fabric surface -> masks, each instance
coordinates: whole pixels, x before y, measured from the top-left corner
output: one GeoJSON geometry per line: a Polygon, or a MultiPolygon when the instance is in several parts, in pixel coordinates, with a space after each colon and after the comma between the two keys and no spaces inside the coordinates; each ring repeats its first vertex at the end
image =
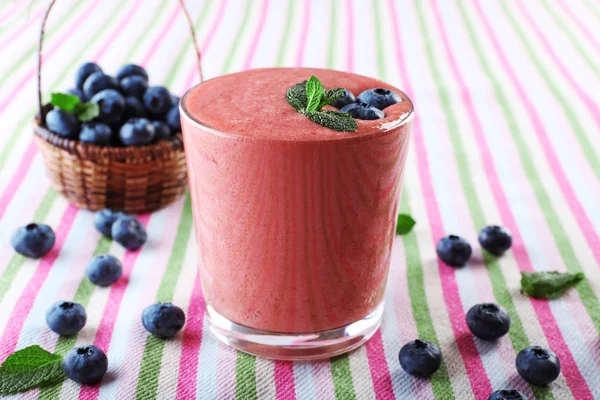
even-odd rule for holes
{"type": "MultiPolygon", "coordinates": [[[[0,361],[16,350],[35,343],[62,354],[75,345],[92,343],[107,351],[110,369],[101,386],[81,388],[72,381],[10,398],[119,399],[486,399],[492,390],[513,387],[536,399],[600,399],[600,206],[600,3],[593,0],[410,1],[406,0],[187,0],[204,58],[204,74],[208,78],[249,68],[273,66],[308,66],[334,68],[376,77],[404,89],[416,104],[416,118],[400,209],[417,219],[415,230],[395,240],[382,329],[366,345],[352,353],[329,361],[305,363],[274,362],[239,353],[219,343],[207,328],[198,278],[189,197],[153,214],[140,216],[149,233],[149,241],[139,252],[127,252],[95,232],[92,213],[72,207],[51,188],[32,137],[31,123],[35,108],[35,61],[37,34],[46,1],[0,1],[0,322],[0,361]],[[517,374],[513,363],[519,350],[533,344],[551,348],[561,358],[562,375],[546,389],[528,386],[517,374]],[[588,279],[554,302],[531,299],[519,293],[520,271],[583,271],[588,279]],[[512,316],[511,333],[493,344],[472,338],[464,318],[469,307],[483,301],[501,303],[512,316]],[[403,343],[419,337],[440,344],[445,364],[430,380],[412,378],[402,371],[396,358],[403,343]],[[188,321],[182,334],[165,342],[148,336],[140,322],[141,309],[156,301],[172,301],[186,310],[188,321]],[[13,230],[33,220],[50,224],[58,235],[54,249],[40,261],[30,260],[15,254],[9,244],[13,230]],[[48,305],[61,299],[73,299],[87,307],[88,323],[76,338],[59,338],[47,329],[44,317],[48,305]],[[84,269],[92,255],[109,252],[122,259],[125,277],[110,288],[93,287],[84,277],[84,269]],[[472,243],[475,255],[467,267],[455,270],[439,263],[434,252],[437,240],[449,232],[464,236],[472,243]],[[513,231],[513,249],[497,260],[483,255],[476,241],[479,229],[497,223],[513,231]]],[[[139,0],[59,1],[49,19],[44,56],[44,95],[72,86],[75,68],[85,60],[96,60],[110,73],[129,60],[149,69],[151,82],[165,85],[179,95],[199,79],[184,17],[175,1],[139,0]]]]}

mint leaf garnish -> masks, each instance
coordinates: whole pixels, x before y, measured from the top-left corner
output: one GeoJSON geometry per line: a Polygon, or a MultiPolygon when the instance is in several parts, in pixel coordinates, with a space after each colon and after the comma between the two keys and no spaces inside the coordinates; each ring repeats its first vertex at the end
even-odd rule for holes
{"type": "Polygon", "coordinates": [[[306,111],[318,111],[321,103],[321,99],[323,95],[324,89],[319,79],[312,75],[306,83],[306,92],[307,100],[306,111]]]}
{"type": "Polygon", "coordinates": [[[0,395],[4,395],[21,392],[37,387],[43,386],[60,381],[65,377],[62,367],[62,357],[51,353],[43,349],[37,345],[33,345],[18,351],[9,356],[4,362],[0,368],[0,395]]]}
{"type": "Polygon", "coordinates": [[[80,99],[74,95],[62,93],[51,93],[51,104],[56,107],[58,107],[62,110],[68,112],[74,112],[76,107],[81,103],[80,99]]]}
{"type": "Polygon", "coordinates": [[[346,131],[351,132],[355,132],[357,128],[357,122],[347,113],[339,113],[341,112],[326,110],[328,111],[307,111],[303,113],[306,116],[312,121],[318,124],[331,129],[342,132],[346,131]]]}
{"type": "Polygon", "coordinates": [[[293,86],[287,91],[286,95],[286,99],[290,105],[292,105],[298,112],[305,110],[307,105],[306,85],[306,81],[297,84],[293,86]]]}
{"type": "Polygon", "coordinates": [[[333,89],[326,90],[324,91],[320,104],[318,108],[320,110],[323,106],[332,104],[333,103],[341,97],[344,93],[345,89],[343,88],[331,88],[333,89]]]}
{"type": "Polygon", "coordinates": [[[80,103],[76,106],[75,111],[80,121],[85,122],[89,121],[99,116],[99,108],[98,104],[94,103],[87,102],[85,103],[80,103]]]}
{"type": "Polygon", "coordinates": [[[521,291],[532,297],[537,298],[555,299],[560,297],[569,289],[574,286],[585,278],[584,273],[561,273],[556,271],[550,272],[547,271],[531,273],[522,271],[521,291]]]}
{"type": "Polygon", "coordinates": [[[399,235],[403,235],[411,231],[414,226],[416,222],[410,215],[406,214],[399,214],[398,216],[396,230],[396,234],[399,235]]]}

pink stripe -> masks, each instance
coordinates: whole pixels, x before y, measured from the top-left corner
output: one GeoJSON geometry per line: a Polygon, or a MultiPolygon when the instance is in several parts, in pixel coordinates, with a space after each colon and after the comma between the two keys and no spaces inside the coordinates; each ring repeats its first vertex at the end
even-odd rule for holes
{"type": "Polygon", "coordinates": [[[264,0],[262,4],[260,19],[252,41],[252,43],[243,66],[243,69],[246,70],[250,68],[256,49],[260,40],[261,34],[264,28],[269,7],[269,0],[264,0]]]}
{"type": "Polygon", "coordinates": [[[19,5],[16,1],[11,8],[7,12],[3,14],[1,19],[0,20],[0,24],[5,22],[4,21],[15,12],[18,7],[19,9],[20,3],[19,5]]]}
{"type": "Polygon", "coordinates": [[[135,15],[137,10],[142,3],[141,0],[136,0],[133,7],[130,10],[123,18],[123,19],[117,28],[113,30],[109,38],[97,52],[94,57],[95,62],[96,61],[102,58],[105,53],[113,44],[134,15],[135,15]]]}
{"type": "Polygon", "coordinates": [[[5,188],[0,199],[0,220],[2,217],[14,195],[27,174],[32,163],[33,158],[37,152],[37,147],[32,139],[27,149],[23,155],[19,164],[13,176],[8,184],[5,188]]]}
{"type": "Polygon", "coordinates": [[[347,4],[346,8],[347,14],[347,28],[348,26],[346,42],[348,47],[347,56],[347,67],[348,71],[354,71],[354,58],[355,36],[354,8],[353,0],[347,0],[347,4]]]}
{"type": "Polygon", "coordinates": [[[217,377],[216,399],[235,399],[236,387],[236,371],[237,351],[225,345],[219,341],[218,346],[219,346],[218,350],[219,356],[216,375],[217,377]]]}
{"type": "MultiPolygon", "coordinates": [[[[224,0],[220,2],[220,6],[217,12],[217,15],[212,25],[206,38],[201,46],[201,54],[203,58],[206,57],[207,51],[208,53],[209,46],[212,41],[217,29],[219,26],[225,11],[227,5],[230,0],[224,0]]],[[[198,74],[198,70],[196,65],[190,68],[185,80],[184,89],[187,90],[191,87],[194,80],[198,74]]]]}
{"type": "MultiPolygon", "coordinates": [[[[90,7],[85,11],[83,15],[76,19],[73,24],[69,27],[50,50],[44,53],[43,57],[43,61],[48,61],[54,53],[56,51],[66,42],[66,40],[73,37],[73,32],[77,30],[87,19],[92,13],[92,11],[102,2],[92,2],[90,7]]],[[[34,77],[37,71],[37,67],[32,67],[13,88],[3,101],[0,104],[0,113],[2,113],[7,106],[11,103],[16,95],[23,90],[24,87],[32,77],[34,77]]]]}
{"type": "Polygon", "coordinates": [[[377,399],[385,399],[394,398],[394,392],[392,386],[391,374],[390,373],[385,355],[380,329],[375,334],[366,344],[366,349],[370,372],[374,387],[375,394],[377,399]]]}
{"type": "Polygon", "coordinates": [[[600,42],[597,41],[595,36],[590,32],[586,25],[582,22],[580,18],[574,14],[567,3],[563,0],[558,0],[557,2],[560,6],[563,12],[570,17],[590,42],[595,46],[596,52],[600,53],[600,42]]]}
{"type": "MultiPolygon", "coordinates": [[[[539,27],[523,5],[521,1],[516,1],[518,6],[528,23],[534,30],[546,51],[550,56],[563,75],[577,94],[580,99],[586,106],[592,115],[597,126],[600,127],[600,109],[597,102],[587,95],[568,70],[561,60],[561,58],[557,56],[553,49],[553,47],[545,36],[540,30],[539,27]]],[[[560,98],[558,102],[562,101],[560,98]]]]}
{"type": "Polygon", "coordinates": [[[28,28],[35,22],[44,14],[45,10],[41,10],[36,13],[36,15],[29,19],[18,29],[14,31],[12,35],[6,38],[0,44],[0,52],[4,50],[5,46],[11,43],[18,37],[28,28]]]}
{"type": "Polygon", "coordinates": [[[179,364],[179,373],[176,398],[182,400],[195,398],[197,378],[199,353],[202,340],[202,332],[205,304],[201,289],[200,279],[197,273],[195,280],[192,295],[187,313],[187,322],[183,333],[181,357],[179,364]]]}
{"type": "MultiPolygon", "coordinates": [[[[471,335],[466,325],[464,310],[459,293],[454,270],[437,260],[446,306],[458,348],[461,354],[473,392],[477,398],[485,398],[492,390],[490,382],[471,335]]],[[[426,207],[432,233],[432,239],[435,244],[445,233],[433,186],[427,158],[427,153],[419,119],[415,118],[413,128],[419,174],[424,198],[428,199],[426,207]]],[[[400,39],[399,18],[394,0],[390,0],[389,4],[393,17],[394,37],[397,50],[397,61],[403,82],[410,96],[414,98],[410,82],[404,64],[404,53],[400,39]]]]}
{"type": "Polygon", "coordinates": [[[293,369],[293,363],[286,361],[274,361],[275,366],[274,376],[276,391],[276,398],[283,400],[296,400],[295,387],[295,383],[293,369]]]}
{"type": "Polygon", "coordinates": [[[4,360],[8,355],[14,351],[19,339],[22,327],[34,304],[36,298],[50,271],[58,257],[63,246],[66,241],[78,210],[70,204],[66,209],[55,232],[56,240],[53,248],[40,261],[34,273],[13,309],[7,325],[0,341],[0,360],[4,360]]]}
{"type": "Polygon", "coordinates": [[[562,168],[559,159],[550,142],[539,115],[536,111],[524,88],[520,83],[513,68],[506,58],[506,56],[484,14],[479,4],[476,4],[477,10],[480,15],[484,27],[487,33],[503,67],[506,71],[521,100],[525,106],[525,108],[530,117],[536,134],[539,140],[555,178],[569,205],[599,265],[600,265],[600,239],[579,200],[575,194],[562,168]]]}
{"type": "Polygon", "coordinates": [[[311,363],[313,375],[315,391],[317,395],[317,399],[335,399],[335,392],[331,370],[331,366],[330,362],[324,361],[320,361],[311,363]]]}
{"type": "Polygon", "coordinates": [[[156,52],[158,48],[163,41],[166,37],[181,10],[181,8],[178,4],[173,11],[167,23],[162,30],[158,35],[157,38],[146,55],[142,61],[140,65],[145,66],[147,65],[152,57],[156,52]]]}
{"type": "Polygon", "coordinates": [[[305,8],[304,6],[305,11],[303,20],[302,24],[300,40],[296,58],[296,66],[302,66],[304,62],[304,55],[306,47],[308,32],[310,24],[311,6],[311,0],[304,0],[305,8]]]}

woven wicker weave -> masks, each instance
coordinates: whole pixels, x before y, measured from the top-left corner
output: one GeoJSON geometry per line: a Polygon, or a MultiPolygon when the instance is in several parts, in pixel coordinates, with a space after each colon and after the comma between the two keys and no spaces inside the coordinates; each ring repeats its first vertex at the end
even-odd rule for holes
{"type": "MultiPolygon", "coordinates": [[[[98,210],[106,208],[132,213],[150,212],[165,206],[181,197],[185,192],[187,185],[187,172],[181,132],[173,137],[148,146],[112,147],[94,145],[66,139],[49,131],[45,126],[45,116],[52,106],[42,105],[41,94],[41,64],[42,44],[46,19],[56,0],[53,0],[49,5],[43,20],[39,43],[38,64],[38,101],[40,111],[34,122],[35,141],[41,152],[48,175],[54,188],[76,206],[93,210],[98,210]]],[[[182,0],[179,0],[187,19],[195,46],[201,81],[202,75],[199,52],[192,23],[182,0]]]]}

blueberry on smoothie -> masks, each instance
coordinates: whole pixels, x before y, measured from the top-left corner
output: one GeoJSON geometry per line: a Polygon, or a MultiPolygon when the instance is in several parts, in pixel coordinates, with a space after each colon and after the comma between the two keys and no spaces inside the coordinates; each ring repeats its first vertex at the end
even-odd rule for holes
{"type": "Polygon", "coordinates": [[[441,239],[438,243],[436,250],[438,257],[446,264],[453,267],[463,267],[468,261],[472,254],[472,249],[469,243],[461,237],[454,235],[450,235],[441,239]]]}
{"type": "Polygon", "coordinates": [[[118,81],[114,78],[99,71],[91,74],[85,81],[83,88],[83,92],[86,98],[86,99],[90,99],[97,93],[104,90],[109,89],[118,90],[119,86],[118,81]]]}
{"type": "Polygon", "coordinates": [[[120,81],[121,92],[126,96],[133,96],[137,98],[141,99],[148,87],[147,81],[144,77],[136,75],[132,75],[125,78],[120,81]]]}
{"type": "Polygon", "coordinates": [[[98,119],[101,121],[109,124],[114,123],[118,123],[121,119],[126,107],[125,100],[121,94],[117,91],[112,89],[107,89],[99,92],[91,98],[90,102],[97,104],[99,108],[99,114],[98,119]]]}
{"type": "Polygon", "coordinates": [[[110,126],[104,123],[98,122],[89,122],[83,124],[80,132],[79,137],[80,141],[84,143],[88,143],[102,146],[106,146],[111,144],[112,136],[112,130],[110,126]]]}
{"type": "Polygon", "coordinates": [[[165,117],[166,122],[169,127],[173,133],[181,132],[181,124],[179,108],[178,106],[173,106],[167,113],[165,117]]]}
{"type": "Polygon", "coordinates": [[[160,115],[164,115],[173,105],[173,104],[170,92],[164,87],[160,86],[154,86],[148,88],[144,94],[143,99],[144,105],[149,113],[157,116],[160,115]]]}
{"type": "Polygon", "coordinates": [[[112,238],[112,234],[111,231],[113,223],[118,219],[127,215],[122,212],[114,211],[109,209],[105,209],[96,213],[94,217],[94,225],[99,232],[105,236],[112,238]]]}
{"type": "Polygon", "coordinates": [[[147,234],[144,226],[137,218],[129,216],[119,217],[113,224],[111,231],[112,237],[115,241],[124,247],[129,250],[135,250],[141,247],[147,241],[147,234]]]}
{"type": "Polygon", "coordinates": [[[117,71],[116,78],[120,81],[127,77],[136,76],[142,77],[147,83],[148,79],[148,74],[144,68],[138,65],[134,64],[126,64],[117,71]]]}
{"type": "Polygon", "coordinates": [[[30,258],[39,258],[46,254],[53,246],[55,242],[55,235],[53,231],[48,225],[42,224],[31,223],[16,230],[11,238],[11,245],[16,252],[30,258]]]}
{"type": "Polygon", "coordinates": [[[372,120],[381,119],[385,117],[384,112],[377,108],[369,104],[365,103],[351,103],[341,108],[339,112],[347,113],[351,116],[356,119],[367,120],[372,120]]]}
{"type": "Polygon", "coordinates": [[[440,349],[433,343],[426,341],[417,339],[404,345],[400,350],[399,357],[400,365],[408,374],[420,377],[429,377],[438,370],[441,365],[442,359],[442,355],[440,349]]]}
{"type": "Polygon", "coordinates": [[[526,381],[534,385],[543,386],[547,385],[556,380],[561,370],[560,362],[555,353],[548,349],[543,348],[539,346],[531,346],[519,352],[516,359],[516,368],[520,376],[526,381]]]}
{"type": "Polygon", "coordinates": [[[521,392],[517,390],[511,389],[504,389],[502,390],[498,390],[491,393],[487,400],[528,400],[528,397],[521,392]]]}
{"type": "Polygon", "coordinates": [[[349,91],[345,89],[344,90],[342,96],[339,97],[336,101],[331,104],[332,106],[337,108],[340,109],[349,104],[356,103],[356,97],[349,91]]]}
{"type": "Polygon", "coordinates": [[[152,121],[151,124],[153,125],[155,132],[155,140],[158,141],[163,139],[167,139],[171,137],[171,130],[168,125],[164,122],[160,121],[152,121]]]}
{"type": "Polygon", "coordinates": [[[86,62],[80,66],[77,70],[75,74],[75,80],[76,88],[83,89],[84,84],[87,78],[92,74],[96,72],[102,72],[100,66],[95,63],[91,62],[86,62]]]}
{"type": "Polygon", "coordinates": [[[488,226],[482,229],[478,237],[479,242],[482,247],[489,252],[497,256],[501,255],[512,246],[512,235],[508,230],[502,227],[493,225],[494,226],[488,226]]]}
{"type": "Polygon", "coordinates": [[[142,118],[130,118],[120,129],[119,136],[122,143],[128,146],[140,146],[149,144],[155,139],[155,128],[148,119],[142,118]]]}
{"type": "Polygon", "coordinates": [[[85,326],[87,319],[87,315],[83,306],[78,303],[66,301],[59,301],[51,306],[47,311],[45,316],[48,327],[54,332],[58,334],[67,336],[76,334],[78,332],[85,326]]]}
{"type": "Polygon", "coordinates": [[[95,256],[88,264],[86,270],[86,275],[91,282],[98,286],[107,286],[111,285],[121,277],[122,273],[122,263],[115,257],[108,254],[95,256]]]}
{"type": "Polygon", "coordinates": [[[379,109],[382,110],[389,106],[393,104],[400,103],[402,99],[400,95],[388,89],[382,88],[367,89],[358,95],[357,100],[364,103],[370,104],[379,109]]]}
{"type": "Polygon", "coordinates": [[[91,345],[74,348],[68,351],[63,359],[62,366],[65,373],[69,379],[82,384],[93,384],[98,382],[102,379],[106,372],[108,367],[108,360],[104,352],[100,348],[91,345]]]}
{"type": "Polygon", "coordinates": [[[173,336],[184,326],[186,318],[185,314],[181,308],[170,303],[158,303],[147,307],[142,314],[142,323],[145,329],[153,335],[162,338],[168,338],[173,336]]]}
{"type": "Polygon", "coordinates": [[[466,316],[467,325],[472,333],[480,339],[492,341],[504,336],[510,330],[511,321],[510,316],[505,308],[497,304],[491,303],[484,303],[473,306],[469,311],[466,316]]]}
{"type": "Polygon", "coordinates": [[[75,115],[62,110],[58,108],[55,108],[46,114],[46,125],[49,130],[67,139],[76,139],[80,130],[80,123],[75,115]]]}

